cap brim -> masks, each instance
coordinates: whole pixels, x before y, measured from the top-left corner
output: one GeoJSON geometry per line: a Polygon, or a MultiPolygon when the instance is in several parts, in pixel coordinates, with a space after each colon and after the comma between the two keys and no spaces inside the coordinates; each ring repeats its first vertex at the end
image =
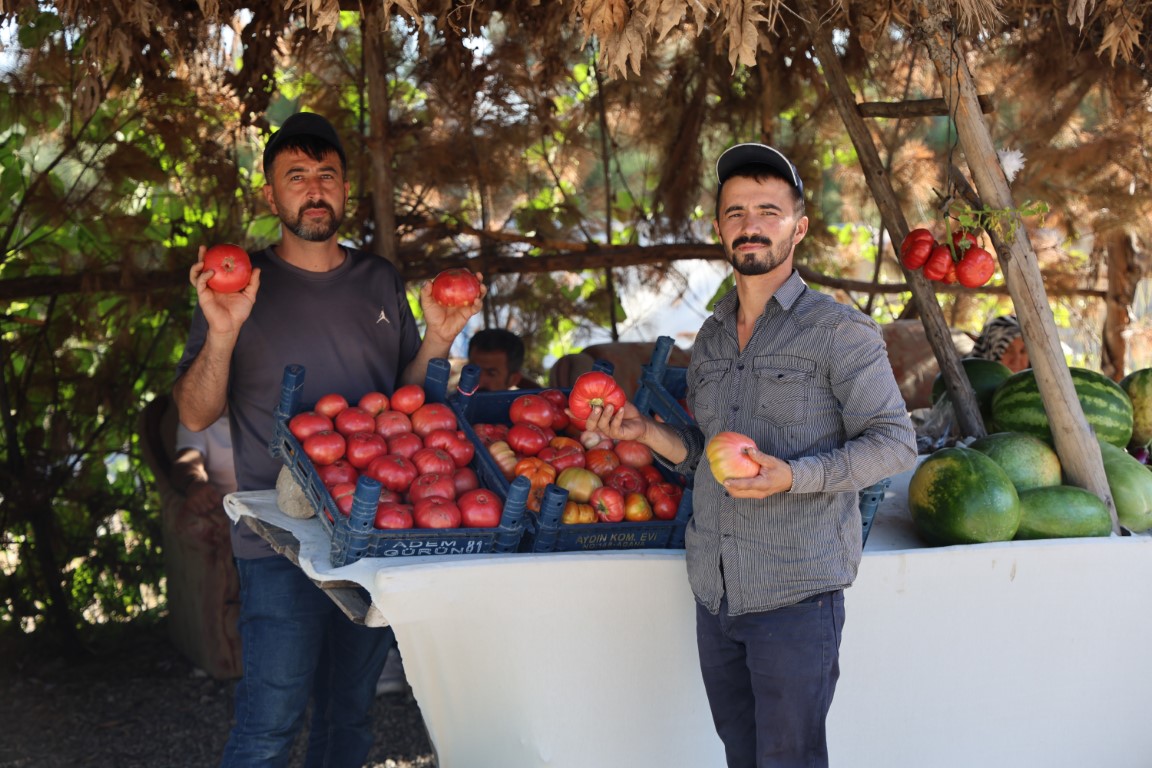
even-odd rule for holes
{"type": "Polygon", "coordinates": [[[803,183],[795,167],[782,152],[772,147],[763,144],[747,143],[733,146],[720,155],[716,163],[717,182],[723,184],[736,170],[748,165],[765,165],[775,170],[783,177],[790,180],[793,186],[803,193],[803,183]]]}

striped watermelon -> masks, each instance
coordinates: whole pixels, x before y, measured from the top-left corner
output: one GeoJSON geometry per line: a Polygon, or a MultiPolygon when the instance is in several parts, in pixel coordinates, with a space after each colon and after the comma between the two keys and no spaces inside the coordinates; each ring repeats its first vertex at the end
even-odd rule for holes
{"type": "Polygon", "coordinates": [[[932,453],[921,462],[910,479],[907,494],[910,514],[918,534],[930,545],[950,545],[1012,540],[1017,531],[1022,517],[1018,494],[1009,477],[991,458],[981,452],[957,445],[932,453]]]}
{"type": "MultiPolygon", "coordinates": [[[[1133,405],[1127,394],[1117,383],[1100,373],[1083,368],[1071,367],[1070,371],[1074,387],[1088,422],[1100,439],[1123,448],[1127,446],[1133,434],[1133,405]]],[[[991,408],[993,424],[998,431],[1019,432],[1030,434],[1045,440],[1052,440],[1049,422],[1032,368],[1014,374],[998,387],[993,396],[991,408]]]]}
{"type": "Polygon", "coordinates": [[[1152,368],[1145,368],[1133,372],[1124,377],[1119,383],[1131,400],[1134,411],[1134,426],[1131,444],[1135,447],[1145,447],[1152,444],[1152,368]]]}

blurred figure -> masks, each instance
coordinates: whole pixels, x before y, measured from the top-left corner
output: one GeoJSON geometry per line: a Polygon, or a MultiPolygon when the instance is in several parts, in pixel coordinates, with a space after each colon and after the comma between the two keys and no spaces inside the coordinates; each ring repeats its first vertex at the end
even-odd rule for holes
{"type": "Polygon", "coordinates": [[[525,356],[525,345],[518,335],[505,329],[494,328],[480,330],[472,336],[469,342],[468,351],[469,362],[480,368],[478,391],[495,391],[515,389],[533,389],[540,388],[539,384],[524,375],[521,370],[525,356]]]}
{"type": "Polygon", "coordinates": [[[1002,363],[1015,373],[1030,367],[1028,355],[1025,347],[1021,328],[1015,315],[1007,315],[994,318],[985,325],[972,351],[972,356],[990,360],[996,360],[1002,363]]]}

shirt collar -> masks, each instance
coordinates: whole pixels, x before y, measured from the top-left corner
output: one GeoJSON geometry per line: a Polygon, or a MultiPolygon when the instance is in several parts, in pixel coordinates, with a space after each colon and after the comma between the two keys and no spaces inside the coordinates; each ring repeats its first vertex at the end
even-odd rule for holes
{"type": "MultiPolygon", "coordinates": [[[[772,298],[785,310],[790,310],[805,290],[807,290],[807,286],[797,270],[793,269],[786,281],[777,289],[772,298]]],[[[719,320],[733,314],[736,310],[738,299],[737,291],[733,288],[715,305],[714,313],[719,320]]]]}

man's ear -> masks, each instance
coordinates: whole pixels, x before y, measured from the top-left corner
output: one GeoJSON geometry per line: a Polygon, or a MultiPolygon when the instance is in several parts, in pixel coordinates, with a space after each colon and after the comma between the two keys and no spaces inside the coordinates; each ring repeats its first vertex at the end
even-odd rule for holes
{"type": "Polygon", "coordinates": [[[517,371],[509,374],[509,379],[508,384],[510,388],[517,387],[519,383],[523,377],[522,373],[517,371]]]}

